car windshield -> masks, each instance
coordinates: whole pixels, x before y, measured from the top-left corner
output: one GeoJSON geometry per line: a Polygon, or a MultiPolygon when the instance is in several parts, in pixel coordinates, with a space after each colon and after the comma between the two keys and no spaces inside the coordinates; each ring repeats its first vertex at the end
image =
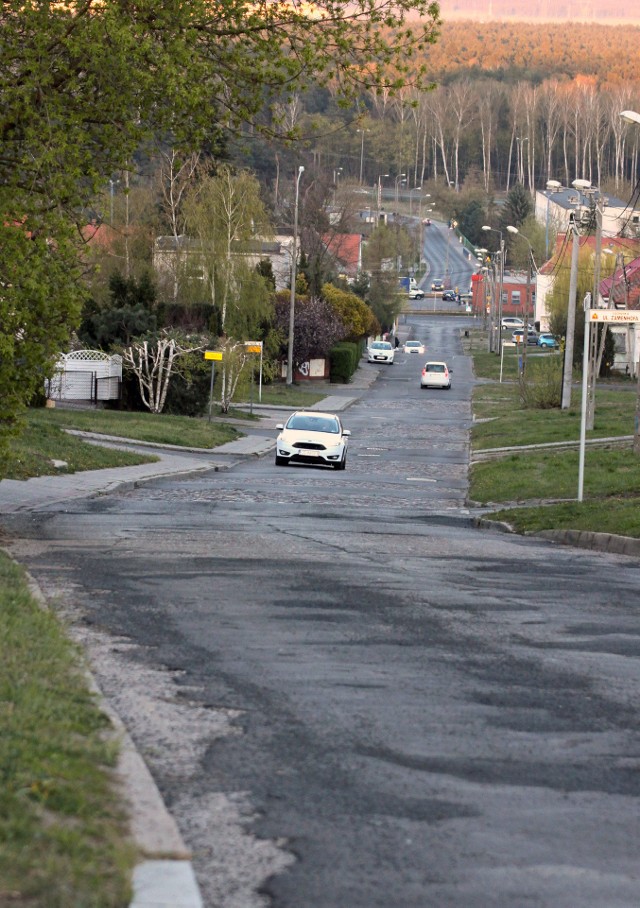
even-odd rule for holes
{"type": "Polygon", "coordinates": [[[298,414],[291,417],[286,425],[288,429],[328,433],[335,434],[339,434],[339,425],[337,420],[332,418],[298,414]]]}
{"type": "Polygon", "coordinates": [[[406,341],[406,346],[411,347],[418,347],[422,344],[418,341],[408,341],[407,343],[406,341]]]}
{"type": "Polygon", "coordinates": [[[391,344],[388,342],[374,342],[371,344],[371,348],[376,349],[391,349],[391,344]]]}

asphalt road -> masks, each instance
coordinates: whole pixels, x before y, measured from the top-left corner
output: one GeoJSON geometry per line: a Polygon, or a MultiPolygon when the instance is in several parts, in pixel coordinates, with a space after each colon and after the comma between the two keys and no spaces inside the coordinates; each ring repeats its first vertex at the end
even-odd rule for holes
{"type": "Polygon", "coordinates": [[[454,231],[449,229],[447,224],[433,219],[431,225],[424,227],[422,232],[423,246],[422,256],[427,264],[426,276],[422,283],[423,288],[429,292],[433,278],[439,278],[445,281],[445,286],[451,289],[458,287],[462,293],[470,288],[471,275],[477,270],[475,259],[471,258],[459,240],[454,231]]]}
{"type": "Polygon", "coordinates": [[[189,845],[208,908],[522,908],[636,908],[640,901],[638,846],[640,839],[640,626],[638,615],[639,563],[632,558],[590,552],[474,528],[465,504],[472,372],[458,339],[464,318],[410,317],[413,334],[427,343],[427,357],[446,358],[454,369],[451,391],[423,391],[418,386],[423,357],[399,355],[343,419],[352,434],[346,472],[302,466],[276,468],[271,457],[190,479],[166,479],[136,489],[10,519],[18,553],[87,649],[102,688],[130,729],[189,845]]]}

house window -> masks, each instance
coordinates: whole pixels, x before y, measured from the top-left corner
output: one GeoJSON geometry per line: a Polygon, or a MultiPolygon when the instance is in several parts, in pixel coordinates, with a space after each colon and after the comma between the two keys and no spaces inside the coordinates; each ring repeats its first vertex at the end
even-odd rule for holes
{"type": "Polygon", "coordinates": [[[520,306],[521,302],[521,293],[518,289],[511,292],[511,302],[513,306],[520,306]]]}

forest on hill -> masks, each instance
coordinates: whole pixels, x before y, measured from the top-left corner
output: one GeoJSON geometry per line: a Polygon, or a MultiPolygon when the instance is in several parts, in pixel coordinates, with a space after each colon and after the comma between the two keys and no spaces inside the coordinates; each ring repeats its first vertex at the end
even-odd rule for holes
{"type": "Polygon", "coordinates": [[[412,61],[417,70],[425,61],[433,83],[431,90],[406,87],[395,93],[379,91],[362,94],[359,107],[347,111],[337,104],[329,88],[293,96],[282,108],[282,122],[304,141],[294,144],[247,137],[247,143],[228,151],[237,163],[254,169],[277,200],[278,190],[303,161],[308,173],[333,185],[354,181],[366,185],[417,187],[426,183],[458,189],[475,186],[485,192],[507,191],[517,182],[530,189],[544,187],[549,178],[567,185],[577,177],[588,179],[612,194],[622,193],[634,184],[638,174],[640,129],[621,120],[622,110],[640,110],[640,72],[637,65],[640,27],[539,25],[509,22],[468,22],[444,22],[439,38],[412,61]]]}
{"type": "Polygon", "coordinates": [[[640,45],[640,26],[619,26],[573,23],[569,29],[565,24],[519,22],[481,22],[468,21],[444,21],[438,42],[427,50],[427,62],[435,80],[444,80],[457,73],[473,71],[487,73],[507,81],[525,78],[538,82],[551,77],[572,79],[583,75],[595,77],[599,83],[616,84],[640,79],[638,52],[640,45]]]}

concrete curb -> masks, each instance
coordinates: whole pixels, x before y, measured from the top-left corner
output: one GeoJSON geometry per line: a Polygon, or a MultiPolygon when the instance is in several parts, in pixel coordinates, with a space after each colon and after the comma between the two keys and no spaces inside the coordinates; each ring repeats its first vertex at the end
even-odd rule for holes
{"type": "MultiPolygon", "coordinates": [[[[640,557],[640,539],[613,534],[574,530],[543,530],[536,532],[530,532],[522,535],[531,538],[537,538],[546,539],[560,544],[614,554],[618,554],[637,558],[640,557]]],[[[507,522],[494,520],[484,517],[475,517],[472,522],[474,526],[480,529],[488,529],[517,535],[517,531],[507,522]]]]}

